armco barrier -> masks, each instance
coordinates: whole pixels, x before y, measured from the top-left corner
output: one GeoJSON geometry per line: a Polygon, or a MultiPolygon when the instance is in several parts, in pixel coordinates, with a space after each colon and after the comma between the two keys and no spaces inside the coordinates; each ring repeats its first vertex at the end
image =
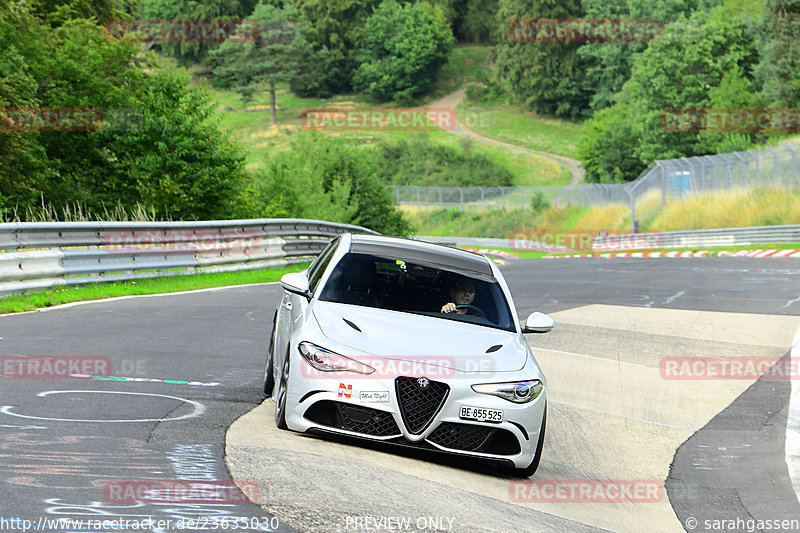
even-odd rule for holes
{"type": "Polygon", "coordinates": [[[699,230],[645,233],[625,235],[612,235],[604,237],[595,237],[592,241],[592,252],[615,252],[628,250],[708,247],[727,246],[743,246],[779,243],[800,243],[800,225],[783,225],[781,226],[766,226],[735,228],[709,229],[699,230]]]}
{"type": "Polygon", "coordinates": [[[363,227],[305,219],[259,219],[203,222],[132,222],[0,223],[0,295],[5,295],[56,286],[174,275],[255,269],[303,261],[317,254],[332,237],[346,232],[359,233],[376,233],[363,227]]]}

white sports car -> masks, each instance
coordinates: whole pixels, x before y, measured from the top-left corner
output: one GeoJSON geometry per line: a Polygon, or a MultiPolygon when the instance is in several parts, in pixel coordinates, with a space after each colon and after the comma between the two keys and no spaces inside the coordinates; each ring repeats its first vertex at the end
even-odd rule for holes
{"type": "Polygon", "coordinates": [[[332,240],[306,271],[284,275],[281,282],[286,293],[275,316],[265,374],[265,391],[276,403],[275,421],[279,428],[337,434],[434,450],[502,463],[522,476],[534,474],[540,459],[546,423],[546,381],[522,333],[550,332],[554,320],[541,313],[532,313],[523,327],[519,324],[508,288],[497,266],[487,257],[463,250],[405,239],[345,234],[332,240]]]}

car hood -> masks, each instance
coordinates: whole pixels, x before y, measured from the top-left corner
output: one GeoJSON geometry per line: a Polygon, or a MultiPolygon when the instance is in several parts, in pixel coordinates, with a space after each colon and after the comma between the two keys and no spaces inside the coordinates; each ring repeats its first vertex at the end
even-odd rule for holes
{"type": "Polygon", "coordinates": [[[462,372],[505,372],[521,370],[524,366],[529,352],[520,334],[432,317],[330,302],[316,301],[313,307],[313,314],[324,336],[339,345],[351,348],[358,353],[342,353],[359,360],[361,354],[429,364],[443,364],[462,372]]]}

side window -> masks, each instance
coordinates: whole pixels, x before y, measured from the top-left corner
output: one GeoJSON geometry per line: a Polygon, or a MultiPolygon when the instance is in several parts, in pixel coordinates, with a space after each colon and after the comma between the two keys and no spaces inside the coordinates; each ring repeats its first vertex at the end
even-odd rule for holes
{"type": "Polygon", "coordinates": [[[334,254],[339,242],[338,238],[331,242],[328,246],[320,255],[318,259],[309,271],[309,288],[312,294],[313,293],[334,254]]]}
{"type": "Polygon", "coordinates": [[[325,257],[328,252],[338,244],[339,238],[337,237],[326,245],[320,253],[316,257],[312,262],[308,269],[307,275],[309,276],[309,280],[313,276],[320,264],[325,257]]]}

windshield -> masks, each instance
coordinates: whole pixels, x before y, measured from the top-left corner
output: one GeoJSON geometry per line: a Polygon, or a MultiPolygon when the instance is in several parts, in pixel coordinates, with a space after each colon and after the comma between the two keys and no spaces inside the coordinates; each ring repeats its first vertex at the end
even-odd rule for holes
{"type": "Polygon", "coordinates": [[[492,277],[465,271],[455,271],[427,264],[371,255],[350,253],[337,264],[320,296],[320,300],[425,315],[448,320],[456,320],[515,332],[513,319],[506,299],[496,279],[492,277]]]}

